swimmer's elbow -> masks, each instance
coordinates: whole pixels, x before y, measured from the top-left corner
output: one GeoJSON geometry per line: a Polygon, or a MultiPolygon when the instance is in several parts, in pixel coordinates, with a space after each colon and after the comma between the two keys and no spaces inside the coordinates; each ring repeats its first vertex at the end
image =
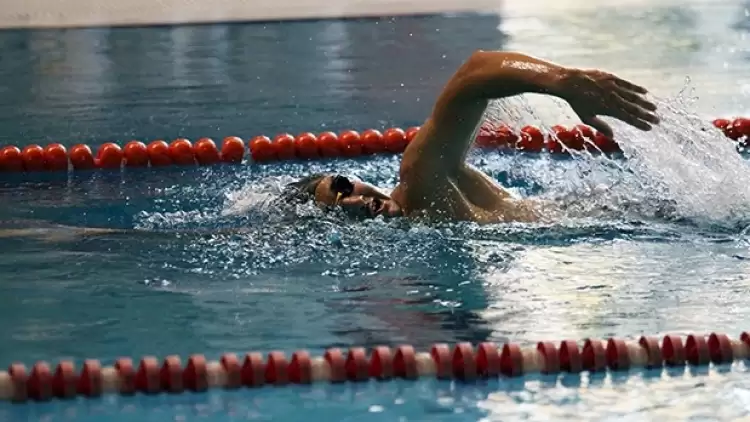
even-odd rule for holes
{"type": "Polygon", "coordinates": [[[476,50],[467,59],[455,75],[452,82],[452,89],[456,96],[479,97],[486,99],[493,99],[516,95],[528,92],[551,93],[553,87],[564,69],[557,65],[519,52],[503,51],[492,51],[476,50]]]}
{"type": "Polygon", "coordinates": [[[508,64],[514,61],[525,60],[530,58],[520,53],[505,51],[486,51],[479,49],[473,52],[465,61],[458,73],[465,77],[483,77],[489,73],[493,74],[504,71],[508,68],[508,64]]]}
{"type": "Polygon", "coordinates": [[[487,72],[488,66],[492,59],[492,53],[481,50],[477,50],[472,53],[456,71],[450,79],[438,99],[438,106],[452,106],[457,103],[463,104],[467,101],[472,101],[487,94],[485,88],[487,85],[487,72]]]}
{"type": "Polygon", "coordinates": [[[492,57],[492,52],[487,52],[483,50],[475,50],[463,63],[454,76],[454,79],[465,82],[470,81],[480,74],[486,68],[492,57]]]}
{"type": "Polygon", "coordinates": [[[507,52],[495,51],[488,51],[477,49],[468,57],[464,64],[465,68],[469,70],[473,70],[480,69],[487,65],[488,61],[494,61],[511,53],[507,52]]]}
{"type": "Polygon", "coordinates": [[[509,58],[515,53],[492,51],[476,50],[467,58],[461,67],[457,70],[448,86],[447,92],[451,97],[469,99],[480,97],[486,99],[503,97],[511,84],[513,78],[508,66],[509,58]]]}

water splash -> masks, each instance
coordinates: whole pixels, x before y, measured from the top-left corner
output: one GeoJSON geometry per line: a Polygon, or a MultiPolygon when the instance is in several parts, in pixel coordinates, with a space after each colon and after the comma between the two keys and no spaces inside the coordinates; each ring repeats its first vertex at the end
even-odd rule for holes
{"type": "Polygon", "coordinates": [[[618,125],[618,129],[628,141],[622,144],[629,166],[637,179],[655,195],[662,199],[672,201],[678,214],[695,222],[729,226],[745,224],[750,218],[750,188],[745,179],[749,169],[747,161],[738,153],[736,144],[727,140],[720,131],[703,118],[689,112],[687,106],[692,99],[684,93],[672,100],[657,100],[662,122],[653,132],[641,135],[631,128],[618,125]]]}
{"type": "Polygon", "coordinates": [[[225,203],[221,213],[222,216],[247,216],[250,212],[268,209],[268,205],[281,194],[285,185],[295,180],[293,177],[286,175],[284,176],[274,176],[266,178],[259,183],[249,184],[238,190],[227,192],[225,195],[225,203]]]}
{"type": "MultiPolygon", "coordinates": [[[[544,187],[544,196],[562,202],[572,216],[593,215],[600,211],[619,217],[631,215],[688,220],[695,224],[729,228],[744,227],[750,219],[750,187],[744,178],[748,171],[748,163],[737,151],[737,145],[730,141],[705,118],[694,114],[690,110],[695,100],[688,80],[684,88],[673,98],[655,98],[662,123],[649,132],[642,132],[621,122],[609,119],[626,159],[613,159],[585,152],[571,152],[573,158],[566,163],[546,157],[531,165],[520,166],[524,177],[544,187]]],[[[494,102],[486,114],[487,120],[494,123],[505,122],[517,127],[533,123],[550,133],[550,127],[524,97],[494,102]]],[[[557,111],[554,123],[574,118],[571,109],[559,101],[555,101],[557,111]]]]}

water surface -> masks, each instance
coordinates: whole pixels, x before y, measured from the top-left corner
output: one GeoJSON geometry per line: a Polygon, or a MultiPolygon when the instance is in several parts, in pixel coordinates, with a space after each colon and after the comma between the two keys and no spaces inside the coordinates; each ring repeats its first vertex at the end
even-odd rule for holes
{"type": "MultiPolygon", "coordinates": [[[[308,349],[317,354],[329,346],[411,343],[422,349],[437,341],[520,341],[718,331],[738,335],[750,315],[742,300],[748,285],[748,197],[746,163],[718,133],[703,130],[711,117],[748,114],[748,7],[738,0],[636,3],[592,7],[569,1],[567,10],[535,4],[509,5],[503,15],[383,19],[362,21],[54,31],[9,31],[0,33],[0,73],[9,84],[0,85],[0,143],[90,142],[211,137],[412,125],[421,123],[446,79],[474,49],[516,49],[572,65],[603,67],[650,87],[665,112],[665,127],[645,135],[618,126],[628,159],[613,161],[584,156],[566,160],[476,152],[471,162],[520,194],[556,198],[581,212],[553,225],[508,225],[480,227],[469,224],[431,226],[407,221],[356,223],[329,216],[317,218],[315,209],[281,210],[265,203],[284,183],[312,171],[343,171],[391,188],[396,183],[397,157],[308,163],[74,175],[68,179],[53,175],[21,180],[3,175],[0,191],[3,227],[46,227],[55,224],[162,231],[158,233],[79,239],[63,229],[41,239],[2,239],[0,313],[6,327],[0,362],[96,357],[108,362],[119,356],[206,353],[211,359],[226,351],[308,349]],[[227,234],[218,230],[239,228],[245,233],[227,234]]],[[[432,415],[441,420],[540,418],[544,414],[563,420],[583,413],[597,419],[631,416],[655,417],[678,399],[689,401],[672,415],[701,417],[707,406],[732,405],[710,417],[722,419],[746,414],[739,401],[747,392],[739,367],[728,374],[626,380],[608,387],[522,386],[515,392],[496,386],[459,389],[462,398],[447,400],[423,382],[403,388],[400,398],[343,399],[345,412],[382,418],[371,406],[410,421],[432,415]]],[[[574,120],[569,111],[544,98],[531,96],[489,116],[517,123],[554,124],[574,120]]],[[[258,404],[252,411],[240,404],[236,419],[289,418],[282,406],[258,404]]],[[[333,416],[337,400],[302,400],[333,416]]],[[[220,407],[230,398],[201,397],[220,407]]],[[[16,420],[38,420],[30,409],[16,420]]],[[[185,412],[168,404],[167,415],[185,412]]]]}

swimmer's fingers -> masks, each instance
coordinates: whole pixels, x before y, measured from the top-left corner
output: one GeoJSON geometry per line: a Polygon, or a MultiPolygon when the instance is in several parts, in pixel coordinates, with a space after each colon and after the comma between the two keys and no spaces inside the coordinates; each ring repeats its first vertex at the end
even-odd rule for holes
{"type": "Polygon", "coordinates": [[[655,104],[647,100],[643,95],[647,92],[644,88],[623,80],[615,76],[612,76],[614,84],[613,90],[607,97],[608,106],[613,113],[608,114],[642,130],[651,130],[651,124],[659,124],[659,119],[655,113],[657,108],[655,104]]]}
{"type": "Polygon", "coordinates": [[[612,111],[611,116],[619,119],[639,129],[646,131],[652,130],[651,124],[659,124],[659,118],[651,111],[645,109],[633,103],[628,101],[618,94],[614,94],[613,96],[615,104],[612,105],[612,111]]]}
{"type": "Polygon", "coordinates": [[[608,124],[599,118],[595,116],[579,116],[584,124],[592,127],[607,137],[611,139],[613,138],[613,131],[609,124],[608,124]]]}
{"type": "Polygon", "coordinates": [[[655,112],[657,108],[655,104],[649,101],[642,95],[635,91],[623,88],[618,88],[617,93],[623,99],[647,111],[651,112],[655,112]]]}
{"type": "Polygon", "coordinates": [[[646,94],[648,93],[647,89],[634,83],[621,78],[615,75],[609,74],[609,76],[616,85],[620,87],[639,94],[646,94]]]}

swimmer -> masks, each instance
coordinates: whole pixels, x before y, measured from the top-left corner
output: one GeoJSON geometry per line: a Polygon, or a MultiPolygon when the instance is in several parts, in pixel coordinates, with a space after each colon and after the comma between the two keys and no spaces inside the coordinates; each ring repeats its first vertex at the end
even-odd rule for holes
{"type": "Polygon", "coordinates": [[[405,151],[401,160],[398,184],[389,195],[374,186],[337,174],[320,174],[309,176],[289,185],[282,198],[291,201],[313,201],[323,208],[337,207],[352,215],[362,217],[383,217],[418,216],[440,219],[472,221],[482,223],[543,221],[550,218],[554,205],[540,201],[516,198],[487,175],[467,164],[465,160],[490,100],[530,93],[552,95],[567,101],[583,122],[611,138],[613,129],[598,116],[613,117],[643,131],[649,131],[659,120],[655,113],[657,106],[645,99],[646,89],[607,72],[566,67],[520,53],[477,51],[471,55],[449,80],[438,97],[432,112],[405,151]]]}
{"type": "MultiPolygon", "coordinates": [[[[403,154],[399,174],[400,182],[389,195],[372,185],[339,174],[323,174],[311,175],[289,185],[279,199],[288,203],[312,201],[323,208],[339,208],[354,216],[369,218],[379,216],[390,217],[413,216],[484,223],[511,222],[531,222],[551,219],[555,212],[553,204],[531,199],[517,199],[487,175],[467,164],[465,160],[490,100],[528,93],[548,94],[566,100],[584,123],[612,138],[612,128],[597,116],[613,117],[644,131],[649,130],[660,121],[655,114],[656,106],[645,99],[646,89],[604,71],[569,68],[520,53],[477,51],[455,72],[441,92],[430,115],[403,154]]],[[[56,227],[0,231],[0,237],[38,237],[50,240],[73,240],[79,237],[117,235],[145,231],[95,228],[56,227]]]]}

